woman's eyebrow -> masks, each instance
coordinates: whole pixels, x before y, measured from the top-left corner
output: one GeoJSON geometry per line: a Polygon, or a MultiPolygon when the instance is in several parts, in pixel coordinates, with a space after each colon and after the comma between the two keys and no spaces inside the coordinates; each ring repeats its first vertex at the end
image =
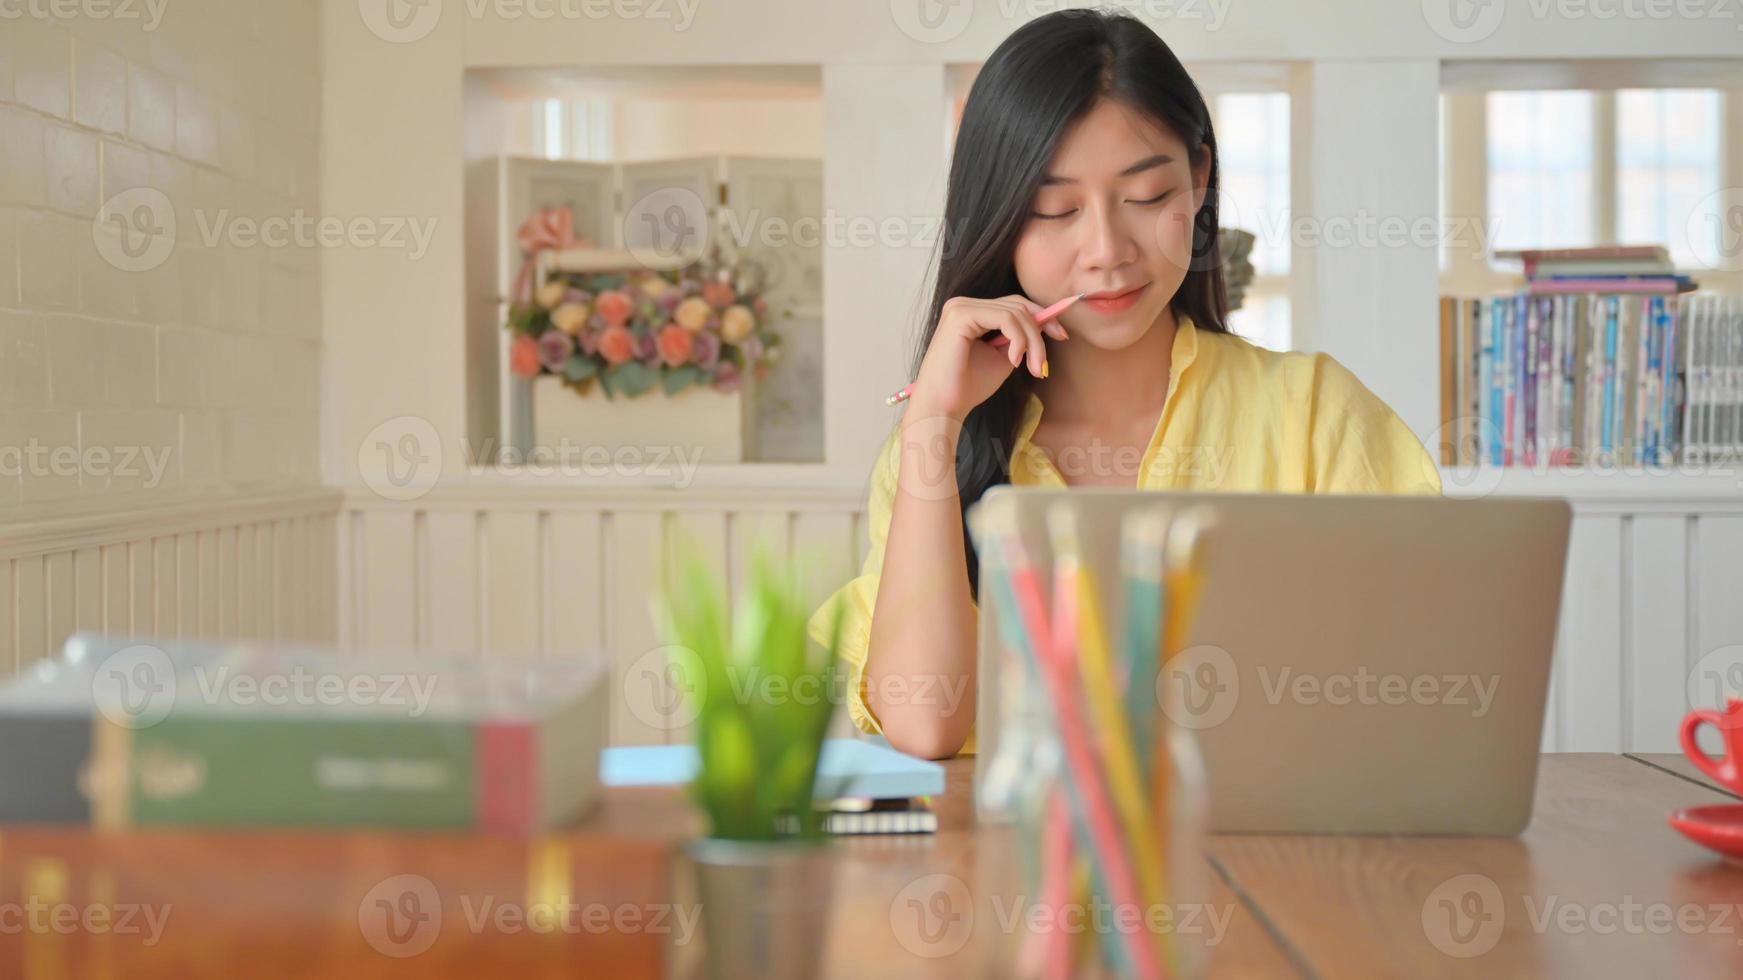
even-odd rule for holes
{"type": "MultiPolygon", "coordinates": [[[[1122,177],[1127,177],[1146,170],[1172,163],[1174,158],[1165,154],[1158,154],[1143,159],[1121,171],[1117,176],[1122,177]]],[[[1069,178],[1051,174],[1046,174],[1041,181],[1042,186],[1065,184],[1074,184],[1078,182],[1075,178],[1069,178]]]]}

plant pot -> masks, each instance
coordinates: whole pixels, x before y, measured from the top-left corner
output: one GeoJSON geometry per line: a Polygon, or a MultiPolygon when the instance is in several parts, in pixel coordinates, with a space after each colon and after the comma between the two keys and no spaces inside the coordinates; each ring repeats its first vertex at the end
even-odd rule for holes
{"type": "Polygon", "coordinates": [[[708,976],[716,980],[807,980],[820,975],[823,953],[827,943],[834,876],[832,849],[827,842],[788,841],[772,842],[700,838],[686,846],[684,863],[691,870],[700,917],[708,976]]]}
{"type": "Polygon", "coordinates": [[[754,384],[748,379],[736,392],[724,393],[705,387],[691,387],[669,396],[659,386],[640,395],[608,397],[596,381],[583,395],[550,374],[532,379],[533,453],[556,453],[558,459],[590,464],[595,460],[610,461],[612,465],[673,468],[688,463],[734,463],[755,459],[754,420],[754,384]]]}

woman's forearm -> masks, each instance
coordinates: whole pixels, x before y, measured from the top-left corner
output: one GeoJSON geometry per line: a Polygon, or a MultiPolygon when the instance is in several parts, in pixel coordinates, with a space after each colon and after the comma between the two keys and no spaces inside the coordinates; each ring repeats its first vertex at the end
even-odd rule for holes
{"type": "Polygon", "coordinates": [[[901,458],[870,636],[866,670],[866,701],[893,746],[910,754],[936,759],[954,755],[964,745],[973,724],[977,643],[975,613],[964,564],[964,544],[954,460],[960,424],[910,404],[901,428],[901,458]]]}

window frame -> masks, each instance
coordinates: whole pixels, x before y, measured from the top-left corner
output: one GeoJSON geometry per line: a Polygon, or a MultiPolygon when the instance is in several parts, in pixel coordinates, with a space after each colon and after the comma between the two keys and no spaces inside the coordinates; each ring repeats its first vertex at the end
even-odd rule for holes
{"type": "MultiPolygon", "coordinates": [[[[1617,161],[1616,126],[1619,91],[1641,89],[1696,89],[1717,90],[1720,131],[1719,186],[1733,186],[1743,168],[1743,154],[1727,154],[1725,136],[1743,108],[1743,92],[1712,85],[1668,85],[1624,84],[1607,87],[1568,86],[1593,95],[1592,215],[1595,242],[1616,242],[1620,189],[1617,161]]],[[[1460,88],[1441,92],[1441,153],[1444,187],[1441,203],[1443,228],[1458,219],[1475,219],[1488,229],[1487,97],[1490,89],[1460,88]]],[[[1479,256],[1469,247],[1444,248],[1438,281],[1442,295],[1479,296],[1515,291],[1525,283],[1522,271],[1498,265],[1487,249],[1479,256]]],[[[1698,268],[1691,269],[1702,289],[1743,295],[1743,272],[1698,268]]],[[[1543,85],[1531,90],[1551,91],[1557,86],[1543,85]]]]}

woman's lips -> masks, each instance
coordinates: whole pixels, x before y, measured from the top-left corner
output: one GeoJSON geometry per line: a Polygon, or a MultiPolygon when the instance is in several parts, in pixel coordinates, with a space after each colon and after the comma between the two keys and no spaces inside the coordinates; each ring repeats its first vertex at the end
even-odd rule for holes
{"type": "Polygon", "coordinates": [[[1100,313],[1107,314],[1116,314],[1129,309],[1136,303],[1148,284],[1116,296],[1105,298],[1097,298],[1085,297],[1081,302],[1100,313]]]}

